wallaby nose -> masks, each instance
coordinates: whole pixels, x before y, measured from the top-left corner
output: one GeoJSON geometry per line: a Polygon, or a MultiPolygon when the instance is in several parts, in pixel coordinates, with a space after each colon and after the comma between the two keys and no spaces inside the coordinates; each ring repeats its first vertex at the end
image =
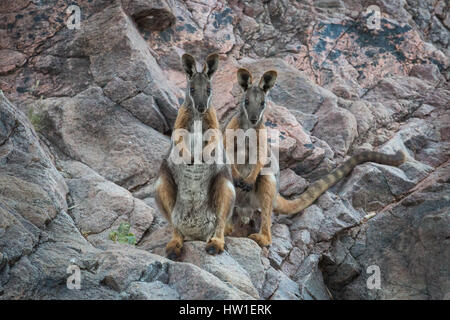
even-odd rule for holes
{"type": "Polygon", "coordinates": [[[250,121],[251,121],[252,124],[256,124],[258,120],[258,118],[254,117],[252,117],[250,121]]]}
{"type": "Polygon", "coordinates": [[[203,104],[199,104],[197,108],[199,112],[204,112],[206,108],[203,104]]]}

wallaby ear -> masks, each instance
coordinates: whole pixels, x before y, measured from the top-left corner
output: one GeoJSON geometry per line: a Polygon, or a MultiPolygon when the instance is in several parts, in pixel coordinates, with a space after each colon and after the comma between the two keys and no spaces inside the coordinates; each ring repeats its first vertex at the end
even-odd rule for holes
{"type": "Polygon", "coordinates": [[[185,72],[188,76],[190,78],[197,72],[195,59],[190,55],[185,53],[182,57],[182,64],[185,72]]]}
{"type": "Polygon", "coordinates": [[[239,85],[243,88],[244,92],[245,91],[252,85],[252,76],[250,72],[247,69],[241,68],[237,71],[237,77],[239,85]]]}
{"type": "Polygon", "coordinates": [[[217,71],[219,63],[219,55],[215,53],[214,54],[210,54],[206,59],[204,66],[203,73],[206,73],[209,78],[211,78],[213,74],[217,71]]]}
{"type": "Polygon", "coordinates": [[[277,72],[273,70],[272,70],[264,73],[260,80],[259,85],[259,87],[267,93],[274,85],[276,81],[277,77],[277,72]]]}

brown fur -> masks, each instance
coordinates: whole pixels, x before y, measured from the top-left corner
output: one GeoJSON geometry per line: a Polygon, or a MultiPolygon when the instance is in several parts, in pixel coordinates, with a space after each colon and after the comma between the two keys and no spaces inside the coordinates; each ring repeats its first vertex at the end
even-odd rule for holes
{"type": "Polygon", "coordinates": [[[183,243],[184,239],[182,235],[178,230],[174,228],[172,232],[172,237],[171,239],[166,246],[166,249],[165,249],[167,257],[174,260],[175,259],[181,255],[181,251],[183,246],[183,243]]]}
{"type": "MultiPolygon", "coordinates": [[[[257,162],[248,176],[242,177],[236,165],[235,160],[231,166],[232,170],[232,175],[234,180],[241,180],[249,185],[253,185],[258,177],[261,170],[264,166],[261,160],[263,154],[267,149],[267,138],[265,134],[266,132],[264,124],[260,124],[256,129],[257,133],[258,154],[257,158],[257,162]]],[[[233,117],[227,125],[226,129],[230,129],[235,130],[239,129],[239,122],[238,117],[233,117]]],[[[225,151],[227,146],[226,136],[223,143],[224,143],[225,151]]],[[[237,150],[237,144],[235,141],[234,145],[235,149],[235,155],[237,150]]]]}
{"type": "MultiPolygon", "coordinates": [[[[156,203],[173,228],[172,238],[166,246],[166,254],[171,259],[177,259],[181,254],[184,239],[201,239],[207,241],[206,251],[211,254],[216,254],[224,251],[224,232],[227,219],[230,215],[235,197],[234,188],[231,182],[231,174],[230,169],[227,165],[219,164],[203,167],[198,167],[191,162],[186,162],[179,166],[171,161],[170,157],[162,162],[156,186],[156,203]],[[207,193],[203,193],[203,185],[199,185],[199,177],[205,182],[207,193]],[[200,168],[206,175],[191,176],[200,168]],[[193,185],[197,186],[195,190],[189,189],[193,185]],[[186,192],[179,197],[180,192],[186,192]],[[206,200],[204,208],[202,202],[206,200]],[[200,204],[199,208],[194,206],[200,204]]],[[[202,72],[197,72],[195,65],[195,60],[191,55],[183,54],[182,61],[188,80],[185,102],[180,108],[175,122],[174,129],[183,129],[192,133],[194,121],[201,121],[203,133],[210,129],[220,130],[215,109],[209,105],[211,77],[217,69],[219,56],[215,54],[208,56],[202,72]]],[[[173,143],[174,147],[181,151],[185,160],[194,159],[181,134],[173,143]]],[[[216,148],[222,148],[216,135],[212,135],[204,148],[209,147],[209,151],[216,148]]]]}
{"type": "MultiPolygon", "coordinates": [[[[318,197],[344,177],[349,174],[356,165],[369,161],[389,165],[397,166],[401,164],[405,161],[405,155],[400,151],[394,155],[390,155],[369,151],[365,151],[352,157],[329,174],[310,185],[306,191],[298,198],[293,200],[289,200],[282,197],[276,190],[276,181],[270,179],[265,175],[259,175],[262,168],[262,163],[259,158],[262,153],[258,152],[258,158],[258,162],[253,167],[251,174],[243,180],[256,189],[260,204],[261,214],[261,229],[259,233],[248,236],[256,241],[261,246],[268,246],[271,242],[271,233],[270,229],[271,221],[271,211],[281,214],[295,214],[306,208],[315,202],[318,197]],[[256,175],[256,181],[253,180],[256,175]]],[[[236,165],[232,163],[232,173],[234,179],[242,179],[236,165]]],[[[226,129],[238,129],[238,121],[236,116],[230,122],[226,129]]],[[[265,128],[262,125],[259,130],[265,128]]],[[[229,225],[228,230],[232,230],[229,225]]]]}
{"type": "MultiPolygon", "coordinates": [[[[187,107],[183,105],[179,108],[176,120],[174,126],[174,130],[181,129],[188,129],[188,125],[191,119],[191,116],[189,111],[187,107]]],[[[177,147],[179,152],[181,152],[186,155],[189,159],[190,159],[194,158],[191,156],[190,150],[186,145],[184,141],[183,136],[179,136],[177,140],[175,142],[176,147],[177,147]]]]}
{"type": "Polygon", "coordinates": [[[288,200],[284,198],[279,194],[277,195],[276,204],[274,210],[276,213],[285,214],[293,214],[297,213],[311,205],[318,197],[344,177],[350,173],[356,165],[366,162],[374,162],[387,165],[398,166],[405,162],[405,156],[403,152],[399,150],[396,154],[391,155],[370,151],[364,151],[350,158],[337,168],[327,175],[310,185],[306,191],[299,198],[292,200],[288,200]]]}
{"type": "MultiPolygon", "coordinates": [[[[238,165],[233,162],[232,167],[232,173],[235,186],[249,192],[255,191],[259,204],[257,209],[261,209],[261,225],[260,232],[249,236],[261,246],[268,246],[271,242],[270,220],[272,209],[277,213],[284,214],[296,214],[316,201],[318,197],[344,177],[349,174],[356,165],[370,161],[382,164],[397,166],[405,162],[405,154],[399,150],[395,155],[388,155],[376,152],[366,151],[352,157],[326,176],[310,185],[308,189],[298,198],[293,200],[287,200],[278,193],[276,176],[280,173],[275,171],[272,175],[260,175],[263,164],[261,157],[268,144],[267,137],[259,142],[259,131],[265,129],[264,125],[265,95],[274,85],[277,75],[276,71],[268,71],[262,76],[258,86],[252,85],[252,77],[249,71],[245,69],[239,69],[237,74],[238,82],[244,91],[243,99],[240,105],[240,113],[231,119],[226,129],[254,128],[258,133],[258,159],[251,169],[250,174],[246,177],[242,177],[238,165]],[[259,119],[256,123],[253,119],[259,119]]],[[[224,145],[227,141],[227,131],[225,131],[224,145]]],[[[246,202],[247,196],[242,197],[246,202]]],[[[237,146],[235,142],[235,155],[237,146]]],[[[246,171],[250,164],[247,163],[246,171]]],[[[231,230],[231,226],[226,229],[231,230]]]]}
{"type": "Polygon", "coordinates": [[[231,205],[234,201],[235,194],[227,186],[229,179],[225,174],[221,175],[218,175],[214,181],[211,187],[212,191],[212,198],[211,204],[216,210],[218,219],[216,231],[213,237],[207,245],[206,250],[210,253],[214,254],[223,252],[224,248],[224,236],[228,218],[228,215],[231,210],[231,205]]]}
{"type": "MultiPolygon", "coordinates": [[[[213,193],[214,198],[213,203],[220,203],[221,207],[217,208],[219,222],[216,234],[208,243],[206,249],[209,253],[214,254],[223,252],[224,248],[224,233],[227,215],[230,209],[226,204],[229,204],[232,198],[234,202],[234,194],[230,194],[226,188],[219,188],[215,185],[216,190],[213,193]]],[[[170,222],[170,213],[172,212],[176,199],[176,186],[170,173],[167,169],[165,160],[161,167],[159,175],[160,182],[156,190],[157,196],[157,202],[167,220],[170,222]]],[[[170,258],[174,260],[181,255],[181,251],[184,239],[182,235],[178,230],[174,228],[171,239],[166,247],[166,255],[170,258]]],[[[191,118],[189,111],[185,106],[181,106],[175,122],[174,129],[184,129],[189,130],[188,126],[191,118]]],[[[204,118],[206,125],[205,131],[209,129],[219,129],[219,125],[215,109],[211,107],[204,113],[204,118]]],[[[184,144],[182,135],[175,143],[179,149],[186,153],[190,156],[189,148],[184,144]]],[[[206,145],[217,145],[218,141],[213,135],[206,145]]],[[[225,181],[220,181],[220,186],[222,187],[227,180],[222,176],[218,176],[225,181]]]]}
{"type": "Polygon", "coordinates": [[[265,175],[260,175],[257,182],[256,189],[261,208],[261,225],[260,232],[255,234],[251,234],[249,237],[255,241],[261,246],[266,246],[271,244],[271,217],[273,206],[273,200],[277,193],[276,186],[271,176],[265,175]]]}
{"type": "Polygon", "coordinates": [[[157,187],[155,192],[159,195],[156,199],[158,206],[163,210],[161,210],[165,217],[169,222],[171,221],[170,214],[173,210],[176,198],[176,186],[173,180],[173,178],[167,166],[167,162],[168,161],[164,160],[161,165],[159,175],[160,183],[157,187]]]}

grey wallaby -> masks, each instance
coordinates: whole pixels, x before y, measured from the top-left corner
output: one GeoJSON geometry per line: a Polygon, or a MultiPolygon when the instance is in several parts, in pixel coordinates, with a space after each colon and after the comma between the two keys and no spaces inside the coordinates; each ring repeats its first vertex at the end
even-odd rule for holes
{"type": "MultiPolygon", "coordinates": [[[[174,260],[180,257],[184,240],[199,240],[206,241],[206,251],[211,254],[221,253],[224,249],[224,230],[233,208],[235,197],[235,192],[231,177],[230,165],[225,160],[226,155],[221,137],[213,135],[208,141],[202,142],[202,149],[210,148],[224,157],[222,161],[191,163],[174,161],[170,155],[162,162],[156,184],[156,201],[160,210],[170,223],[173,229],[172,238],[165,248],[167,257],[174,260]]],[[[213,54],[208,56],[201,72],[197,71],[195,59],[191,55],[185,54],[182,57],[182,64],[187,77],[187,84],[184,103],[179,109],[174,128],[174,133],[178,130],[183,130],[193,137],[195,125],[201,123],[202,135],[209,129],[220,130],[215,110],[210,104],[211,96],[211,79],[218,67],[219,61],[219,55],[213,54]]],[[[172,142],[171,153],[182,151],[189,160],[194,158],[191,152],[192,142],[189,137],[172,135],[172,142]]]]}
{"type": "MultiPolygon", "coordinates": [[[[405,162],[405,155],[401,150],[393,155],[370,151],[365,151],[353,156],[330,173],[311,184],[306,191],[297,198],[292,200],[285,199],[279,193],[279,169],[277,160],[272,157],[268,157],[271,163],[269,173],[261,174],[261,170],[268,167],[261,159],[267,158],[268,155],[258,151],[258,160],[255,165],[247,162],[239,165],[235,161],[232,165],[232,174],[236,190],[236,207],[241,211],[249,210],[253,211],[261,209],[261,226],[260,231],[249,236],[261,246],[268,246],[271,242],[271,216],[272,210],[280,214],[295,214],[306,208],[316,201],[318,197],[344,177],[349,174],[356,165],[369,161],[394,166],[398,166],[405,162]]],[[[245,130],[252,129],[265,132],[264,117],[267,94],[274,85],[278,74],[273,70],[265,72],[258,83],[253,83],[252,74],[247,70],[242,68],[237,71],[237,80],[243,91],[239,106],[239,112],[228,124],[224,141],[225,147],[228,140],[227,134],[232,134],[234,130],[241,129],[245,130]]],[[[258,150],[268,150],[267,146],[263,147],[258,146],[258,150]]],[[[262,141],[258,140],[258,144],[267,144],[267,140],[262,141]]]]}

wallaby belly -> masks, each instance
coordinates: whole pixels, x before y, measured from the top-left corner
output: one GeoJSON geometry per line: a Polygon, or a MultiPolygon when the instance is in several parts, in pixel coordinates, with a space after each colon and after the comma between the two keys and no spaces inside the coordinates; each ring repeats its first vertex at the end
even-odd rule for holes
{"type": "MultiPolygon", "coordinates": [[[[257,184],[258,180],[251,191],[245,191],[239,188],[236,188],[236,195],[235,206],[244,209],[251,209],[255,210],[260,209],[260,204],[257,192],[257,184]]],[[[274,177],[277,191],[278,193],[279,185],[279,168],[277,162],[275,162],[275,167],[268,169],[263,173],[270,174],[274,177]]],[[[252,171],[254,165],[248,164],[241,164],[237,165],[237,169],[243,177],[248,176],[252,171]]],[[[262,171],[259,175],[263,175],[262,171]]],[[[273,158],[272,161],[276,161],[273,158]]]]}
{"type": "Polygon", "coordinates": [[[249,191],[245,191],[239,188],[236,188],[236,194],[235,207],[243,208],[243,209],[247,208],[251,208],[255,210],[259,209],[259,204],[260,206],[255,190],[249,191]]]}
{"type": "Polygon", "coordinates": [[[213,164],[195,164],[191,165],[181,164],[173,165],[174,180],[177,185],[177,196],[176,203],[171,218],[173,226],[179,230],[184,236],[186,240],[199,240],[208,241],[214,234],[216,223],[216,216],[210,203],[210,186],[219,169],[217,165],[213,164]]]}

